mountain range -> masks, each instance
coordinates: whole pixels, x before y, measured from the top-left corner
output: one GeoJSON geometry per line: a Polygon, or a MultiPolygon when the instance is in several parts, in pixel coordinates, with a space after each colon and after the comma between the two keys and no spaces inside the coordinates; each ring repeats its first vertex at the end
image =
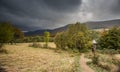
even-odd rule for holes
{"type": "MultiPolygon", "coordinates": [[[[120,26],[120,19],[117,19],[115,20],[101,21],[95,21],[87,22],[85,23],[89,29],[98,29],[107,28],[115,26],[120,26]]],[[[57,32],[61,32],[67,30],[67,28],[68,28],[70,24],[68,24],[68,25],[54,29],[40,29],[38,30],[25,32],[25,36],[32,36],[39,35],[43,35],[45,31],[46,31],[50,32],[53,37],[57,32]]]]}

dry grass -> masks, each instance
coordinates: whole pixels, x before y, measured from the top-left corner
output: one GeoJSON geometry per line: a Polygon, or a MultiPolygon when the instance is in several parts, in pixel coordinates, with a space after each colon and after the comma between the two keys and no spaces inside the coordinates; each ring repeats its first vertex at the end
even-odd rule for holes
{"type": "MultiPolygon", "coordinates": [[[[117,71],[119,68],[118,64],[119,65],[118,63],[120,62],[120,58],[119,60],[120,56],[119,54],[115,55],[117,54],[113,55],[109,54],[105,54],[97,53],[97,57],[99,58],[98,64],[93,64],[95,65],[91,64],[92,65],[93,65],[92,69],[93,67],[95,70],[95,67],[97,71],[95,72],[117,72],[117,71]],[[98,67],[99,67],[99,68],[98,69],[98,67]]],[[[92,58],[93,57],[92,53],[87,53],[89,54],[86,54],[87,59],[88,58],[92,58]]]]}
{"type": "MultiPolygon", "coordinates": [[[[8,54],[0,54],[0,70],[4,72],[3,69],[5,69],[5,71],[10,72],[73,72],[75,57],[71,57],[69,53],[67,52],[58,53],[53,50],[48,49],[36,48],[32,48],[27,46],[30,44],[25,43],[24,44],[10,45],[6,45],[5,48],[8,52],[8,54]]],[[[54,44],[52,45],[51,43],[51,46],[54,46],[54,44]]]]}
{"type": "MultiPolygon", "coordinates": [[[[52,48],[56,48],[56,44],[55,46],[54,42],[49,42],[48,45],[48,47],[52,48]]],[[[42,44],[40,45],[44,46],[45,42],[38,42],[38,44],[42,44]]]]}

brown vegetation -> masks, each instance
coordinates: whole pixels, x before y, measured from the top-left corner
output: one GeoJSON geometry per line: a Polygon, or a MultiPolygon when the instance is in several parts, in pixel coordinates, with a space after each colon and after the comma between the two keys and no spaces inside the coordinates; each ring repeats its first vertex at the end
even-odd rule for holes
{"type": "MultiPolygon", "coordinates": [[[[34,48],[28,47],[29,43],[23,43],[25,44],[21,43],[23,44],[11,45],[6,45],[5,48],[8,52],[8,54],[0,54],[0,65],[1,69],[0,70],[4,70],[3,69],[7,71],[8,72],[68,72],[72,71],[72,72],[76,69],[74,69],[75,60],[76,57],[75,56],[71,56],[71,54],[67,52],[63,52],[59,53],[54,51],[54,50],[39,48],[34,48]]],[[[51,46],[53,46],[53,43],[51,43],[51,46]]]]}

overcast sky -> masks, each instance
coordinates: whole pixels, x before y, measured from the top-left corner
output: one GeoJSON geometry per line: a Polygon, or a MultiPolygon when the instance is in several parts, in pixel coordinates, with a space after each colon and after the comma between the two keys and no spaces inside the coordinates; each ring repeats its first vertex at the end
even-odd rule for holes
{"type": "Polygon", "coordinates": [[[20,26],[21,27],[25,30],[29,30],[46,29],[51,29],[59,27],[72,23],[79,22],[96,21],[107,20],[116,19],[120,19],[120,0],[0,0],[0,21],[9,21],[16,25],[20,26]]]}

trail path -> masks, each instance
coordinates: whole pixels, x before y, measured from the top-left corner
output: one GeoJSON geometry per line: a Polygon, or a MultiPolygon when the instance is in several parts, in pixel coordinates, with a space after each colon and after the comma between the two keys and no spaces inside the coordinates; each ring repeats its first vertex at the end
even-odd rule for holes
{"type": "Polygon", "coordinates": [[[90,61],[90,59],[85,58],[83,53],[80,58],[80,62],[81,66],[80,64],[82,70],[80,71],[85,72],[93,72],[95,71],[91,69],[87,64],[88,61],[90,61]]]}

